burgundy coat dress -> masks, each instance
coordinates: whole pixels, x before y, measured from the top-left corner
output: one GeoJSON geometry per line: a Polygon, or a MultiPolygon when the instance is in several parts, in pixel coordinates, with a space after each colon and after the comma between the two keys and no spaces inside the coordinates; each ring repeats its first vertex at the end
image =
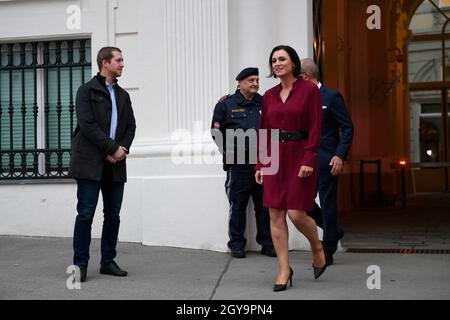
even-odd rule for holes
{"type": "Polygon", "coordinates": [[[322,119],[322,104],[320,92],[316,85],[308,81],[299,78],[293,85],[287,100],[283,103],[279,94],[282,88],[280,84],[266,91],[264,97],[259,129],[268,129],[267,141],[258,141],[258,154],[256,170],[262,170],[264,187],[264,206],[271,208],[309,211],[313,209],[314,200],[316,196],[317,177],[318,171],[317,158],[320,142],[322,119]],[[266,173],[268,168],[273,165],[276,154],[272,154],[270,129],[276,129],[290,131],[308,131],[308,138],[303,140],[279,142],[279,168],[275,174],[266,173]],[[313,174],[307,178],[298,178],[299,170],[304,165],[314,168],[313,174]],[[267,164],[267,157],[260,155],[261,145],[267,143],[267,155],[273,159],[267,164]]]}

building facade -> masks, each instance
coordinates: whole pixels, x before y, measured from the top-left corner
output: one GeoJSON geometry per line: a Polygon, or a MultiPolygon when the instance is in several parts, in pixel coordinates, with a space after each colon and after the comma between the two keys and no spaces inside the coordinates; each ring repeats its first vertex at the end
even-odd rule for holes
{"type": "MultiPolygon", "coordinates": [[[[0,235],[17,235],[71,237],[76,213],[76,186],[73,181],[62,178],[68,163],[68,150],[74,122],[74,97],[77,87],[97,73],[96,53],[102,46],[117,46],[123,50],[126,66],[119,83],[130,93],[137,122],[137,134],[127,162],[129,175],[121,216],[120,241],[138,242],[148,245],[169,246],[227,251],[228,205],[224,189],[225,176],[208,132],[214,106],[221,96],[235,91],[234,77],[244,66],[260,67],[261,94],[277,82],[267,77],[270,50],[276,45],[288,44],[297,49],[301,57],[311,57],[313,53],[313,0],[149,0],[60,0],[26,1],[0,1],[0,53],[0,130],[1,134],[0,235]]],[[[254,218],[249,209],[248,220],[248,249],[256,249],[254,218]]],[[[102,216],[100,199],[93,226],[93,237],[100,237],[102,216]]],[[[308,248],[307,241],[296,233],[291,239],[291,248],[308,248]]]]}
{"type": "MultiPolygon", "coordinates": [[[[78,86],[97,72],[95,56],[99,48],[108,45],[121,47],[125,58],[125,71],[119,82],[130,93],[137,120],[137,135],[128,160],[129,179],[123,204],[120,240],[155,245],[207,249],[221,251],[227,250],[228,203],[224,191],[225,176],[215,146],[210,138],[209,129],[213,108],[220,97],[236,89],[235,75],[244,67],[255,66],[260,68],[261,94],[277,82],[267,77],[270,50],[276,45],[288,44],[296,48],[301,57],[313,57],[319,62],[323,83],[342,92],[355,126],[355,138],[339,185],[339,208],[342,213],[357,214],[368,207],[396,208],[402,198],[402,189],[409,194],[449,191],[450,135],[449,91],[450,0],[149,0],[51,0],[35,1],[13,0],[0,2],[0,167],[0,234],[71,237],[75,213],[75,183],[61,177],[66,170],[74,115],[73,97],[78,86]],[[404,181],[396,168],[401,161],[408,167],[404,181]]],[[[257,249],[254,218],[250,208],[248,212],[248,249],[257,249]]],[[[297,233],[291,233],[291,249],[308,249],[307,241],[297,233]]],[[[100,205],[94,221],[94,236],[99,236],[102,216],[100,205]]]]}

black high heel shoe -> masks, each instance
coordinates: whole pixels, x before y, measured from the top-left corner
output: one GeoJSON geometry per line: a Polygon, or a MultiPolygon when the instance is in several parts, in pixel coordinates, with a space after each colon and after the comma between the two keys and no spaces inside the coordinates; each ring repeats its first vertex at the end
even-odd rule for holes
{"type": "MultiPolygon", "coordinates": [[[[312,265],[314,273],[314,279],[318,279],[324,272],[326,269],[327,265],[325,253],[323,247],[323,245],[321,249],[324,255],[325,260],[325,264],[321,267],[318,267],[314,266],[314,262],[312,265]]],[[[321,244],[322,246],[322,241],[321,244]]]]}
{"type": "Polygon", "coordinates": [[[322,267],[315,267],[314,264],[312,265],[314,272],[314,278],[317,279],[323,274],[326,269],[327,265],[325,262],[325,265],[322,267]]]}
{"type": "Polygon", "coordinates": [[[293,271],[291,267],[290,270],[290,275],[286,283],[287,284],[274,284],[274,286],[273,291],[276,292],[285,291],[287,288],[288,283],[290,283],[291,288],[292,286],[292,281],[293,271]]]}

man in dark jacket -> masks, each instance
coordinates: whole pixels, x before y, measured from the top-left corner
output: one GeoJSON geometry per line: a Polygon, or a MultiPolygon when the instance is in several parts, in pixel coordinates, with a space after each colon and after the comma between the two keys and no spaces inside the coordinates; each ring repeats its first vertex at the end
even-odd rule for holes
{"type": "Polygon", "coordinates": [[[304,59],[301,61],[303,78],[314,83],[319,87],[322,98],[322,104],[323,116],[320,149],[318,155],[319,176],[318,189],[321,207],[316,204],[313,212],[309,212],[310,215],[323,230],[323,244],[327,266],[333,264],[333,255],[336,251],[339,240],[343,237],[343,229],[338,225],[337,218],[337,191],[339,174],[342,172],[344,161],[347,157],[353,139],[354,129],[352,121],[345,106],[342,95],[338,92],[325,87],[318,81],[318,67],[312,59],[304,59]]]}
{"type": "Polygon", "coordinates": [[[135,135],[136,125],[129,94],[117,84],[117,78],[121,76],[124,65],[121,49],[113,47],[104,47],[98,52],[97,59],[99,73],[91,80],[78,89],[75,106],[78,123],[73,136],[69,175],[77,180],[78,213],[75,223],[73,244],[74,250],[74,264],[80,268],[81,281],[85,281],[86,277],[89,258],[89,249],[91,238],[91,227],[100,191],[102,192],[104,208],[104,218],[101,242],[101,261],[100,273],[118,276],[126,276],[127,272],[121,269],[114,260],[116,256],[116,247],[120,222],[119,215],[123,197],[124,185],[127,179],[125,160],[135,135]]]}

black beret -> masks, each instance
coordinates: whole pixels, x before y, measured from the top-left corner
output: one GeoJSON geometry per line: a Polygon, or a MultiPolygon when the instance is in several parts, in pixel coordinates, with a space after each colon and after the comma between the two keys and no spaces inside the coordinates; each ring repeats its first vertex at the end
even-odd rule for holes
{"type": "Polygon", "coordinates": [[[259,72],[258,68],[253,67],[249,67],[244,69],[237,75],[236,80],[238,81],[242,80],[250,76],[259,75],[259,72]]]}

